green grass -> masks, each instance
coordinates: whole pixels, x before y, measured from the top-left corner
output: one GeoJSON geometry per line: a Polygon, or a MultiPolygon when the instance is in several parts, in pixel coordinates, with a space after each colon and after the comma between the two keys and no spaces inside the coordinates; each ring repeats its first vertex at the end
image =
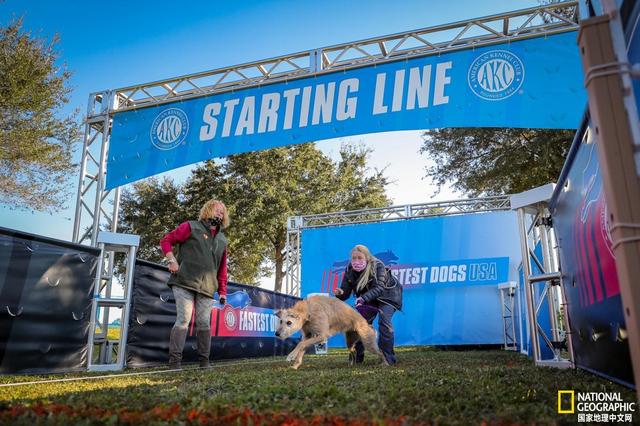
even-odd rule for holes
{"type": "MultiPolygon", "coordinates": [[[[369,355],[362,366],[348,368],[345,351],[332,351],[327,356],[307,356],[300,370],[291,370],[283,357],[218,363],[206,370],[188,369],[178,372],[155,373],[148,375],[0,388],[0,421],[14,424],[125,423],[156,424],[170,423],[249,424],[408,424],[417,423],[458,424],[479,424],[483,422],[495,424],[550,424],[576,421],[576,415],[557,415],[557,391],[567,389],[586,392],[606,391],[621,392],[625,401],[635,401],[635,392],[580,370],[564,370],[536,367],[523,355],[500,351],[442,351],[426,348],[399,348],[399,365],[385,368],[369,355]]],[[[5,377],[0,378],[3,383],[33,380],[33,377],[5,377]]],[[[88,376],[75,374],[63,377],[88,376]]]]}

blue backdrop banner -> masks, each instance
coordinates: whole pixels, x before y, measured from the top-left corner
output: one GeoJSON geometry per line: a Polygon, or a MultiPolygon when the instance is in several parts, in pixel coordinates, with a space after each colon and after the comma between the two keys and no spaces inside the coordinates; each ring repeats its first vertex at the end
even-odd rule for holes
{"type": "Polygon", "coordinates": [[[108,189],[179,167],[215,157],[345,136],[389,131],[462,127],[577,128],[586,100],[575,31],[548,37],[406,60],[299,79],[115,114],[110,142],[106,185],[108,189]]]}
{"type": "MultiPolygon", "coordinates": [[[[374,255],[386,264],[404,287],[404,311],[393,316],[397,345],[436,345],[503,344],[502,317],[498,284],[518,280],[517,270],[520,260],[517,220],[514,212],[495,212],[420,219],[393,222],[332,227],[304,230],[302,234],[302,296],[314,293],[331,293],[335,287],[339,286],[353,246],[358,243],[368,246],[374,255]]],[[[345,345],[342,336],[330,340],[330,346],[345,345]]]]}

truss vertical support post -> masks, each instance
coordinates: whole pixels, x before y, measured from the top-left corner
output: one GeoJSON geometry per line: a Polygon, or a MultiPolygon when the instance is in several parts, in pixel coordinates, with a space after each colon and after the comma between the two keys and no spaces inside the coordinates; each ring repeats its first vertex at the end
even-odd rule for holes
{"type": "Polygon", "coordinates": [[[108,148],[110,136],[110,117],[109,113],[111,104],[113,99],[113,92],[107,91],[102,100],[103,104],[102,107],[103,115],[101,145],[99,161],[99,166],[96,184],[97,184],[91,237],[91,245],[94,246],[96,245],[102,211],[102,203],[105,197],[106,163],[108,152],[108,148]]]}
{"type": "Polygon", "coordinates": [[[538,363],[541,359],[540,346],[538,335],[536,312],[536,307],[534,301],[534,289],[530,280],[532,273],[531,261],[529,252],[528,235],[526,224],[524,208],[519,208],[517,212],[519,223],[521,251],[522,255],[522,260],[523,274],[527,306],[527,313],[530,332],[532,351],[534,363],[538,363]]]}
{"type": "Polygon", "coordinates": [[[317,73],[322,71],[322,49],[310,50],[309,57],[310,62],[309,67],[310,73],[317,73]]]}
{"type": "MultiPolygon", "coordinates": [[[[560,272],[560,267],[558,259],[559,254],[558,249],[558,245],[555,232],[552,224],[546,227],[547,243],[549,254],[550,271],[555,272],[560,272]]],[[[556,310],[559,312],[561,311],[564,299],[563,287],[561,281],[561,285],[552,287],[552,293],[555,299],[556,310]]],[[[569,331],[565,326],[565,322],[557,319],[558,340],[562,340],[561,331],[569,331]]]]}
{"type": "Polygon", "coordinates": [[[300,239],[302,217],[297,216],[287,218],[286,252],[285,273],[285,291],[287,295],[300,296],[301,289],[300,274],[301,262],[300,239]]]}
{"type": "Polygon", "coordinates": [[[92,307],[90,319],[90,323],[87,347],[87,369],[89,369],[93,363],[94,337],[96,328],[98,309],[98,305],[96,302],[100,297],[101,286],[103,273],[103,269],[105,254],[105,247],[104,242],[98,245],[100,253],[98,258],[94,283],[94,289],[92,297],[92,307]]]}
{"type": "Polygon", "coordinates": [[[106,163],[108,155],[110,135],[111,114],[115,108],[115,99],[113,90],[90,94],[89,99],[85,127],[79,180],[74,221],[72,240],[77,243],[81,243],[86,240],[95,247],[101,221],[105,220],[107,225],[105,228],[113,232],[117,231],[120,191],[119,187],[114,191],[105,191],[106,163]],[[91,221],[90,225],[86,231],[82,233],[83,217],[85,210],[91,221]],[[109,195],[113,195],[113,204],[110,217],[106,207],[107,199],[109,195]]]}
{"type": "Polygon", "coordinates": [[[500,296],[503,325],[503,334],[504,342],[503,349],[514,351],[517,349],[517,342],[515,330],[515,290],[516,286],[515,282],[507,282],[498,286],[500,296]]]}
{"type": "Polygon", "coordinates": [[[124,296],[127,305],[123,311],[120,341],[118,357],[118,365],[119,369],[123,369],[126,363],[125,357],[126,355],[126,344],[128,337],[128,330],[130,315],[130,309],[132,298],[133,276],[134,276],[135,262],[137,250],[137,246],[129,246],[129,249],[127,253],[126,268],[124,296]]]}
{"type": "Polygon", "coordinates": [[[299,225],[295,234],[295,246],[294,259],[295,263],[294,276],[294,285],[291,292],[291,295],[299,297],[301,296],[301,235],[301,231],[299,225]]]}
{"type": "Polygon", "coordinates": [[[113,190],[114,195],[112,215],[109,225],[109,231],[114,233],[118,231],[119,215],[120,203],[121,187],[118,187],[113,190]]]}
{"type": "Polygon", "coordinates": [[[505,350],[507,349],[506,318],[505,299],[503,290],[499,290],[500,298],[500,302],[502,315],[503,325],[503,342],[504,340],[503,349],[505,350]]]}
{"type": "Polygon", "coordinates": [[[522,318],[520,318],[522,312],[520,292],[520,287],[516,285],[516,287],[514,290],[515,305],[514,306],[518,315],[518,330],[519,334],[518,335],[520,339],[520,353],[526,353],[528,350],[528,346],[526,337],[525,333],[527,332],[526,327],[523,331],[522,322],[522,318]]]}
{"type": "Polygon", "coordinates": [[[286,238],[285,255],[285,274],[284,278],[285,282],[285,294],[290,294],[291,280],[291,241],[291,236],[289,230],[287,230],[286,238]]]}
{"type": "Polygon", "coordinates": [[[515,307],[516,305],[515,301],[516,295],[516,286],[514,282],[513,285],[508,291],[511,320],[511,326],[512,346],[511,350],[516,351],[517,349],[517,339],[515,323],[515,307]]]}
{"type": "Polygon", "coordinates": [[[97,238],[97,242],[100,249],[99,264],[96,270],[96,282],[92,304],[92,311],[90,331],[88,342],[88,355],[87,370],[92,371],[102,371],[121,370],[125,367],[126,347],[132,295],[133,278],[137,248],[141,239],[136,235],[120,234],[109,232],[100,232],[97,238]],[[126,257],[123,287],[124,291],[123,297],[113,297],[112,288],[114,282],[113,267],[116,252],[125,253],[126,257]],[[120,324],[121,331],[117,340],[108,340],[109,312],[112,308],[121,309],[120,324]],[[96,341],[97,312],[103,308],[103,321],[100,325],[99,342],[96,341]],[[100,354],[96,363],[93,362],[94,345],[100,343],[100,354]],[[116,362],[111,362],[112,351],[116,344],[118,348],[116,362]],[[101,297],[103,290],[106,296],[101,297]]]}
{"type": "Polygon", "coordinates": [[[628,335],[629,348],[637,394],[640,400],[640,301],[640,192],[640,128],[639,117],[630,75],[631,67],[627,53],[620,13],[614,1],[603,1],[604,15],[581,21],[578,39],[583,65],[588,96],[589,108],[597,140],[596,144],[601,167],[603,186],[611,224],[612,245],[618,277],[624,317],[628,335]]]}
{"type": "Polygon", "coordinates": [[[87,122],[85,126],[83,141],[82,155],[81,158],[79,179],[74,220],[74,225],[73,230],[72,241],[76,242],[80,242],[80,221],[83,205],[82,207],[83,198],[85,191],[85,186],[84,184],[87,171],[88,151],[91,144],[91,125],[87,122]]]}
{"type": "Polygon", "coordinates": [[[291,259],[292,255],[291,250],[291,233],[289,228],[290,224],[290,218],[288,218],[287,223],[286,243],[285,248],[285,274],[284,278],[285,282],[285,294],[289,294],[291,285],[291,270],[292,264],[291,266],[292,261],[291,259]]]}
{"type": "MultiPolygon", "coordinates": [[[[545,285],[548,287],[547,298],[550,322],[552,334],[552,340],[555,342],[559,340],[558,325],[558,319],[557,315],[559,307],[557,297],[557,292],[554,286],[549,281],[545,285]]],[[[554,272],[551,259],[553,258],[549,244],[549,234],[547,225],[542,221],[539,225],[540,239],[541,244],[544,270],[542,273],[549,273],[554,272]]],[[[544,207],[538,207],[538,215],[541,219],[547,217],[546,212],[544,207]]]]}

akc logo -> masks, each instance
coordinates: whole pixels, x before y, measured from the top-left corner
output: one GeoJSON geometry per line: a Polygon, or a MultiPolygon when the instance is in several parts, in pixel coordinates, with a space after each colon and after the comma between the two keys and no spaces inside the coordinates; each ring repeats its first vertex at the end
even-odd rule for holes
{"type": "Polygon", "coordinates": [[[235,330],[235,329],[237,325],[237,320],[236,315],[233,308],[229,307],[228,309],[225,309],[224,316],[224,321],[226,326],[228,330],[235,330]]]}
{"type": "Polygon", "coordinates": [[[150,135],[151,140],[154,146],[162,150],[169,150],[174,148],[181,144],[185,139],[188,133],[189,127],[189,123],[186,115],[181,109],[175,108],[170,108],[163,111],[156,117],[151,126],[150,135]]]}
{"type": "Polygon", "coordinates": [[[502,50],[493,50],[484,53],[474,60],[469,69],[468,74],[468,83],[473,92],[479,97],[483,99],[492,101],[505,99],[517,92],[520,88],[524,80],[524,66],[521,60],[514,54],[508,51],[502,50]]]}

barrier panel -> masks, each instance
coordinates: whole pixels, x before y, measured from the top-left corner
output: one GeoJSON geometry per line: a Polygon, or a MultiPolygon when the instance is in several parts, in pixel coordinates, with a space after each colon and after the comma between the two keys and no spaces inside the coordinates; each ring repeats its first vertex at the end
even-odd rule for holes
{"type": "MultiPolygon", "coordinates": [[[[87,367],[87,345],[90,329],[91,303],[99,249],[89,247],[21,232],[0,227],[0,374],[31,374],[85,371],[87,367]]],[[[228,303],[224,307],[215,301],[212,318],[212,359],[244,358],[287,354],[300,339],[294,337],[281,342],[274,335],[277,319],[273,313],[277,309],[289,307],[300,299],[250,286],[228,283],[228,303]]],[[[169,333],[176,316],[173,294],[166,284],[169,274],[166,267],[145,261],[136,261],[132,303],[127,348],[127,366],[134,367],[160,364],[167,362],[169,333]]],[[[196,361],[194,329],[192,323],[185,350],[184,362],[196,361]]]]}
{"type": "MultiPolygon", "coordinates": [[[[459,345],[504,344],[502,309],[498,284],[517,280],[517,268],[520,262],[520,254],[516,216],[514,212],[501,211],[388,222],[303,229],[302,234],[302,295],[317,292],[330,292],[340,284],[344,269],[348,262],[351,248],[356,244],[364,244],[389,267],[404,288],[404,311],[393,315],[396,345],[459,345]]],[[[343,336],[330,339],[330,346],[344,345],[343,336]]]]}
{"type": "MultiPolygon", "coordinates": [[[[602,143],[590,129],[587,115],[576,135],[550,205],[559,245],[565,291],[567,298],[576,366],[629,386],[633,386],[634,379],[618,278],[612,246],[610,217],[606,204],[598,155],[597,144],[602,143]]],[[[632,65],[640,61],[640,5],[636,2],[624,2],[621,9],[629,60],[632,65]]],[[[640,80],[636,79],[632,81],[636,102],[640,101],[640,80]]],[[[600,5],[596,3],[596,11],[600,11],[600,5]]]]}
{"type": "Polygon", "coordinates": [[[99,253],[97,249],[21,232],[0,227],[0,374],[27,373],[31,374],[78,371],[85,371],[87,363],[87,347],[96,261],[99,253]]]}
{"type": "Polygon", "coordinates": [[[633,375],[614,256],[611,246],[610,225],[604,196],[596,146],[597,140],[585,124],[576,139],[550,207],[553,218],[553,223],[558,239],[565,291],[568,301],[568,308],[572,331],[575,361],[577,366],[608,378],[628,385],[633,383],[633,375]]]}
{"type": "MultiPolygon", "coordinates": [[[[281,355],[288,354],[298,342],[300,338],[290,338],[282,341],[274,337],[278,319],[274,314],[275,310],[289,307],[301,299],[252,286],[228,282],[228,295],[227,304],[221,307],[216,293],[212,312],[211,325],[212,342],[211,347],[211,359],[226,359],[281,355]]],[[[132,305],[127,346],[127,366],[138,367],[167,363],[168,359],[169,336],[176,317],[175,302],[171,288],[166,285],[170,274],[165,266],[145,261],[137,261],[134,276],[132,305]]],[[[192,317],[183,357],[183,362],[193,362],[197,361],[194,319],[192,317]]]]}

